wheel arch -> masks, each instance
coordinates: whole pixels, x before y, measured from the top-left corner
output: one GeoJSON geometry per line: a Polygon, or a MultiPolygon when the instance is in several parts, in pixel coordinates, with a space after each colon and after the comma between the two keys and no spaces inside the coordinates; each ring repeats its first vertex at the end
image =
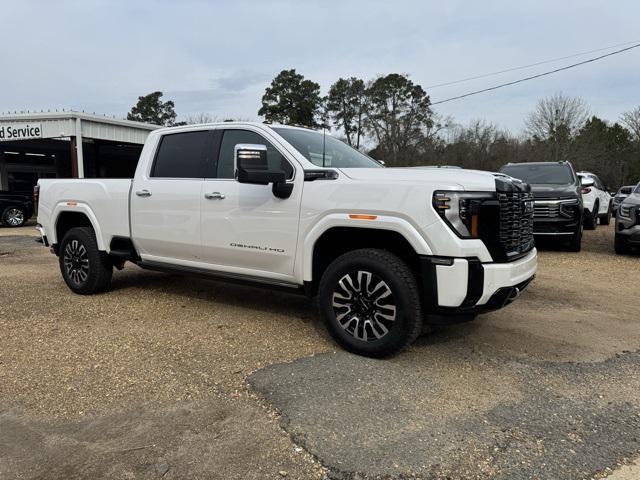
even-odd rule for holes
{"type": "Polygon", "coordinates": [[[315,295],[321,278],[325,270],[334,259],[347,252],[365,248],[377,248],[393,253],[405,261],[410,268],[415,269],[419,264],[419,253],[404,235],[396,230],[385,228],[378,228],[346,226],[333,226],[323,231],[314,241],[312,246],[309,265],[305,267],[305,287],[309,295],[315,295]]]}
{"type": "Polygon", "coordinates": [[[102,236],[98,221],[93,213],[87,206],[82,205],[78,205],[73,209],[59,209],[56,213],[54,225],[54,232],[55,238],[51,239],[55,249],[59,244],[64,236],[71,228],[80,227],[89,227],[94,230],[99,250],[107,250],[106,245],[102,236]]]}

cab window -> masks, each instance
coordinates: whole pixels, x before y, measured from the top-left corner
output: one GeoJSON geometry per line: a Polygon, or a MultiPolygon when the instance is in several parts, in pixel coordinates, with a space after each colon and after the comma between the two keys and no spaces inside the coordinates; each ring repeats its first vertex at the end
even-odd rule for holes
{"type": "Polygon", "coordinates": [[[293,178],[294,169],[291,165],[277,149],[272,144],[259,134],[248,130],[230,129],[224,131],[221,144],[217,166],[217,178],[234,178],[235,174],[234,167],[234,149],[237,144],[258,144],[267,146],[267,158],[269,169],[274,171],[281,170],[285,172],[287,180],[293,178]]]}

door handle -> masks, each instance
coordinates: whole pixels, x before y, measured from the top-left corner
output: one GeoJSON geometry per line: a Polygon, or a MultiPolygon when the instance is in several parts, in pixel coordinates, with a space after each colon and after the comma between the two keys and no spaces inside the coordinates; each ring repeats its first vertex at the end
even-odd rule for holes
{"type": "Polygon", "coordinates": [[[143,197],[149,197],[153,194],[151,192],[145,189],[134,192],[138,195],[136,196],[143,197]]]}
{"type": "Polygon", "coordinates": [[[205,193],[204,196],[207,199],[223,199],[226,197],[225,194],[218,192],[214,192],[210,193],[205,193]]]}

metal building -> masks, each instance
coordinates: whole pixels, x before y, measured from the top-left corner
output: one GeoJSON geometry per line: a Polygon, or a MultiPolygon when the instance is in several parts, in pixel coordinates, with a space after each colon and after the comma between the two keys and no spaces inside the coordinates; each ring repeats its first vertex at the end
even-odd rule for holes
{"type": "Polygon", "coordinates": [[[132,177],[144,142],[150,131],[161,127],[154,125],[71,111],[50,113],[35,113],[0,115],[0,190],[11,191],[31,191],[39,178],[113,178],[132,177]]]}

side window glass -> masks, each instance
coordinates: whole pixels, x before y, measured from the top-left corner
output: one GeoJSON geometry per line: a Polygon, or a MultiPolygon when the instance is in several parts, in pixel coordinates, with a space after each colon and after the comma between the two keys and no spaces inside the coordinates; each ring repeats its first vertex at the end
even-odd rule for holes
{"type": "Polygon", "coordinates": [[[275,147],[262,136],[254,132],[246,130],[229,129],[224,131],[218,159],[217,178],[234,178],[235,174],[234,167],[234,149],[237,144],[259,144],[267,146],[267,159],[269,166],[269,170],[284,170],[288,179],[292,179],[294,171],[293,167],[275,147]]]}
{"type": "Polygon", "coordinates": [[[151,173],[151,177],[160,178],[204,178],[208,152],[210,148],[210,131],[199,131],[169,134],[162,136],[151,173]]]}

